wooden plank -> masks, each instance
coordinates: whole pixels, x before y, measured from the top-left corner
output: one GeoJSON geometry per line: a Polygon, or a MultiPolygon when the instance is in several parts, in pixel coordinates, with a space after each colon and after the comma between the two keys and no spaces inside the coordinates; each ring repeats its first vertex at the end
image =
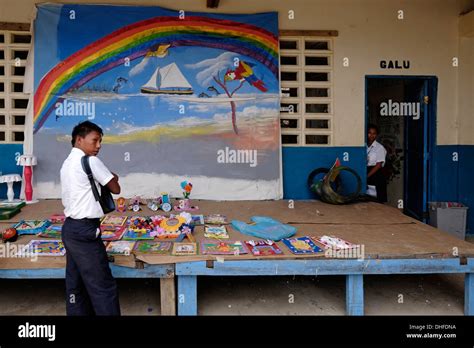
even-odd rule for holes
{"type": "Polygon", "coordinates": [[[179,276],[177,280],[177,291],[178,299],[177,303],[178,309],[178,315],[193,315],[197,315],[197,277],[195,276],[183,275],[185,276],[179,276]]]}
{"type": "Polygon", "coordinates": [[[176,315],[176,308],[175,285],[175,278],[161,278],[160,281],[160,286],[161,308],[161,315],[168,315],[172,316],[176,315]]]}
{"type": "Polygon", "coordinates": [[[175,271],[177,276],[193,276],[197,275],[214,276],[265,276],[288,275],[310,275],[314,276],[323,275],[379,274],[425,274],[448,273],[474,273],[474,263],[470,262],[464,265],[460,264],[460,260],[456,258],[449,259],[398,259],[376,260],[330,260],[326,259],[314,260],[290,260],[228,261],[221,263],[215,262],[213,268],[208,268],[205,261],[184,263],[177,263],[175,271]]]}
{"type": "Polygon", "coordinates": [[[15,31],[24,31],[29,32],[30,30],[30,24],[28,23],[22,23],[4,22],[0,22],[0,30],[15,31]]]}
{"type": "Polygon", "coordinates": [[[338,35],[338,30],[279,30],[279,35],[282,36],[311,36],[330,37],[337,37],[338,35]]]}
{"type": "Polygon", "coordinates": [[[358,274],[354,275],[346,275],[346,315],[360,316],[364,315],[364,299],[363,278],[363,274],[358,274]]]}
{"type": "Polygon", "coordinates": [[[466,273],[465,276],[465,291],[464,310],[464,314],[466,315],[473,316],[474,314],[474,274],[472,273],[466,273]]]}

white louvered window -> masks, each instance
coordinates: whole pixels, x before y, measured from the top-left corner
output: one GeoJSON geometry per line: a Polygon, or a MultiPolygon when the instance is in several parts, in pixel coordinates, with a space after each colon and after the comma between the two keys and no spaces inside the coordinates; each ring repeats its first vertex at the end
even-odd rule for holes
{"type": "Polygon", "coordinates": [[[29,32],[23,31],[0,30],[0,144],[7,143],[22,143],[24,139],[24,131],[25,127],[26,111],[28,103],[28,95],[23,93],[23,89],[26,61],[31,44],[31,36],[29,32]]]}
{"type": "Polygon", "coordinates": [[[302,36],[280,36],[280,43],[281,94],[280,123],[283,146],[324,146],[332,145],[333,123],[333,98],[332,91],[333,57],[332,38],[325,38],[302,36]]]}

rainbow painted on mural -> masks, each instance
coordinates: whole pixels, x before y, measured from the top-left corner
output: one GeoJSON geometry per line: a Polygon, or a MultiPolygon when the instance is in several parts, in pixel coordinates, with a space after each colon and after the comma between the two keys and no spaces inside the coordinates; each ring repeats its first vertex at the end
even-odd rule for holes
{"type": "Polygon", "coordinates": [[[199,46],[226,50],[250,57],[265,65],[278,80],[278,38],[272,33],[260,27],[234,21],[196,16],[186,16],[185,20],[176,17],[160,16],[126,26],[94,42],[73,54],[58,64],[47,74],[42,78],[34,97],[34,133],[40,129],[63,95],[70,91],[82,86],[95,77],[124,63],[126,58],[131,61],[144,56],[156,45],[170,43],[171,47],[188,46],[199,46]]]}

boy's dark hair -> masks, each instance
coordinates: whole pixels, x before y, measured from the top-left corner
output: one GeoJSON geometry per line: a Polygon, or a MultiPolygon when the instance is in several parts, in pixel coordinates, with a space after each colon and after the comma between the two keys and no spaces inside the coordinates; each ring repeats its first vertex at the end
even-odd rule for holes
{"type": "Polygon", "coordinates": [[[71,142],[73,147],[75,146],[75,142],[77,137],[80,136],[80,137],[84,137],[88,134],[94,131],[98,132],[101,135],[103,135],[103,132],[101,128],[97,125],[89,121],[84,121],[75,126],[72,132],[72,138],[71,142]]]}
{"type": "Polygon", "coordinates": [[[377,133],[378,135],[379,133],[379,129],[377,125],[370,123],[369,125],[368,123],[367,130],[374,129],[377,133]]]}

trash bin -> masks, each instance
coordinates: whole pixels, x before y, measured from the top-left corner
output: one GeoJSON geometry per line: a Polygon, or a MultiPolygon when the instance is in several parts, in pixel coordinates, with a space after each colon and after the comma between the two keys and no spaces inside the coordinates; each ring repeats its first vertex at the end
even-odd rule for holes
{"type": "Polygon", "coordinates": [[[429,224],[453,235],[454,236],[463,240],[465,239],[467,212],[468,207],[467,207],[460,203],[452,202],[429,202],[429,224]]]}

